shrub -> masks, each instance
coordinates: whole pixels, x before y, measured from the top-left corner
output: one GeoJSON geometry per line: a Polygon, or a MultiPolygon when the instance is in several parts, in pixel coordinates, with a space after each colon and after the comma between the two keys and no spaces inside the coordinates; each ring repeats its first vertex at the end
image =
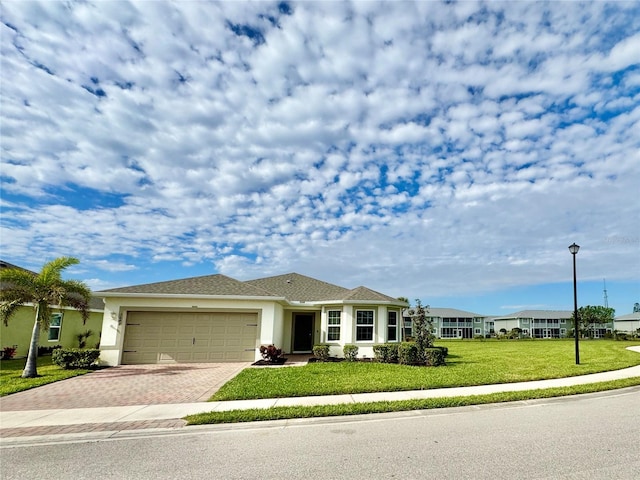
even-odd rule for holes
{"type": "Polygon", "coordinates": [[[17,346],[12,346],[10,347],[5,347],[1,350],[0,351],[0,359],[4,359],[8,360],[13,358],[15,355],[17,348],[17,346]]]}
{"type": "Polygon", "coordinates": [[[628,334],[625,332],[620,332],[616,331],[615,334],[615,340],[621,341],[619,340],[621,340],[625,341],[629,339],[629,334],[628,334]]]}
{"type": "Polygon", "coordinates": [[[431,366],[441,366],[445,364],[445,353],[443,349],[435,347],[436,348],[426,348],[424,352],[425,356],[425,361],[426,365],[431,366]]]}
{"type": "Polygon", "coordinates": [[[398,362],[402,364],[415,365],[422,363],[416,342],[404,342],[399,344],[398,351],[398,362]]]}
{"type": "Polygon", "coordinates": [[[373,345],[374,356],[375,360],[384,363],[398,363],[398,343],[386,343],[386,344],[373,345]]]}
{"type": "Polygon", "coordinates": [[[351,361],[351,362],[355,361],[359,350],[358,346],[350,344],[346,344],[348,345],[344,345],[343,350],[344,356],[346,361],[351,361]]]}
{"type": "Polygon", "coordinates": [[[59,348],[52,351],[52,362],[64,369],[81,369],[90,368],[95,365],[100,354],[100,350],[96,349],[91,349],[59,348]]]}
{"type": "Polygon", "coordinates": [[[53,346],[38,346],[38,351],[37,356],[51,355],[54,350],[58,349],[63,347],[60,345],[55,345],[53,346]]]}
{"type": "Polygon", "coordinates": [[[442,350],[445,357],[448,356],[448,347],[442,346],[435,346],[432,348],[436,348],[442,350]]]}
{"type": "Polygon", "coordinates": [[[329,357],[329,345],[322,344],[318,344],[313,346],[313,354],[318,360],[323,361],[327,361],[329,357]]]}
{"type": "Polygon", "coordinates": [[[260,351],[262,358],[270,362],[278,362],[282,357],[282,350],[272,345],[264,346],[260,346],[260,351]]]}

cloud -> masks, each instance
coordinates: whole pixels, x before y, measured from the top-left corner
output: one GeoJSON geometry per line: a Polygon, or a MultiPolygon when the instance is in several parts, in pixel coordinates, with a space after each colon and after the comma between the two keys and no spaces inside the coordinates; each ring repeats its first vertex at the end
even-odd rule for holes
{"type": "Polygon", "coordinates": [[[283,9],[275,2],[244,3],[86,2],[79,4],[9,2],[2,10],[2,158],[4,254],[16,260],[74,253],[109,278],[127,280],[148,269],[147,263],[175,262],[184,266],[203,265],[240,279],[295,270],[344,285],[364,285],[392,294],[410,296],[475,293],[566,278],[566,246],[574,241],[584,246],[585,277],[637,279],[638,265],[628,261],[637,251],[636,244],[609,245],[610,236],[637,237],[638,204],[628,198],[638,185],[640,94],[638,90],[638,6],[632,3],[551,5],[536,2],[439,4],[434,2],[373,3],[300,2],[283,9]]]}

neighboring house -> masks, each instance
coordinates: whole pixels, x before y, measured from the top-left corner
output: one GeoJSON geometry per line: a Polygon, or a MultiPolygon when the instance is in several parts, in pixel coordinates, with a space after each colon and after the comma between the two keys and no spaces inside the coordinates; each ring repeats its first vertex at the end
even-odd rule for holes
{"type": "MultiPolygon", "coordinates": [[[[87,323],[83,324],[81,315],[76,309],[54,307],[49,328],[40,332],[39,346],[48,347],[59,345],[66,347],[78,347],[78,340],[76,336],[90,330],[94,333],[87,340],[86,347],[93,347],[99,342],[103,316],[103,302],[100,298],[92,297],[90,304],[90,315],[87,323]]],[[[7,327],[0,321],[0,348],[17,346],[15,357],[27,356],[36,312],[31,304],[27,304],[16,311],[9,321],[7,327]]],[[[36,275],[36,273],[0,260],[0,268],[16,268],[28,271],[36,275]]]]}
{"type": "Polygon", "coordinates": [[[259,346],[273,344],[287,353],[310,353],[314,344],[325,343],[331,345],[331,355],[341,356],[344,344],[358,344],[360,357],[372,357],[374,344],[401,340],[401,311],[408,303],[364,287],[349,289],[295,273],[247,281],[240,281],[220,274],[111,289],[96,293],[105,301],[101,343],[101,363],[108,365],[151,363],[253,361],[260,359],[259,346]]]}
{"type": "Polygon", "coordinates": [[[633,313],[616,317],[614,321],[614,329],[621,332],[632,333],[636,333],[640,332],[640,312],[635,312],[633,313]]]}
{"type": "MultiPolygon", "coordinates": [[[[432,319],[433,333],[437,338],[449,339],[462,338],[473,338],[478,335],[484,336],[492,334],[493,322],[487,317],[475,313],[449,308],[426,307],[426,316],[432,319]]],[[[408,314],[408,309],[404,309],[403,313],[404,319],[405,337],[413,337],[413,326],[411,318],[408,314]]]]}

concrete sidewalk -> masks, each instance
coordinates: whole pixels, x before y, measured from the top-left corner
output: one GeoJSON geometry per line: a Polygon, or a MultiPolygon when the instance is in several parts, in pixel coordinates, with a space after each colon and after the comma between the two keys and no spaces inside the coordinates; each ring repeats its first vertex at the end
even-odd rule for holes
{"type": "MultiPolygon", "coordinates": [[[[46,410],[8,411],[0,411],[0,443],[10,437],[27,437],[74,433],[107,432],[116,432],[135,429],[182,428],[186,424],[181,418],[187,415],[206,412],[302,405],[306,406],[385,401],[480,395],[501,392],[509,392],[571,386],[636,377],[640,377],[640,365],[621,370],[557,379],[501,384],[413,391],[369,393],[342,395],[210,402],[124,406],[46,410]]],[[[628,348],[640,353],[640,346],[628,348]]]]}

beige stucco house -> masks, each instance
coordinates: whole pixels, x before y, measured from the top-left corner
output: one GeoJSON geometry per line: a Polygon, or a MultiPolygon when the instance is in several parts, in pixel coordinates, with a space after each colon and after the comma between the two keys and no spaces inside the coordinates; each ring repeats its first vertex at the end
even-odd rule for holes
{"type": "Polygon", "coordinates": [[[101,343],[101,362],[106,365],[158,363],[254,361],[260,359],[259,346],[273,344],[287,353],[310,353],[314,344],[325,343],[331,345],[331,355],[341,356],[344,344],[358,344],[360,356],[373,357],[373,344],[400,341],[401,312],[407,303],[364,287],[349,289],[295,273],[241,282],[220,274],[104,290],[96,293],[105,301],[101,343]]]}

